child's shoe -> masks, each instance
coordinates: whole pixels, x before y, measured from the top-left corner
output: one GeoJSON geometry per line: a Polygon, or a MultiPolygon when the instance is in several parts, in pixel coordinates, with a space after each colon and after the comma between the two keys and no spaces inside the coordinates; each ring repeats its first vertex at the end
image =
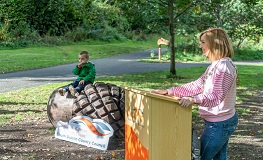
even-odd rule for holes
{"type": "Polygon", "coordinates": [[[66,90],[62,88],[59,88],[58,91],[62,97],[63,96],[64,96],[66,92],[66,90]]]}
{"type": "Polygon", "coordinates": [[[69,90],[72,96],[76,96],[76,92],[77,93],[75,89],[71,84],[69,87],[69,90]]]}

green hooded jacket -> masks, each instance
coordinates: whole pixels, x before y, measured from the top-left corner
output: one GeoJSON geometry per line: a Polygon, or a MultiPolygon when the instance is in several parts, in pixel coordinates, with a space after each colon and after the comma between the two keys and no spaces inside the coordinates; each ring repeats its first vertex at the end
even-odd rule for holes
{"type": "Polygon", "coordinates": [[[85,82],[89,81],[93,83],[94,83],[95,79],[96,73],[95,65],[93,63],[89,62],[85,63],[87,64],[82,65],[81,69],[80,67],[79,69],[78,66],[75,67],[72,72],[74,75],[78,75],[77,79],[81,81],[81,80],[85,80],[85,82]]]}

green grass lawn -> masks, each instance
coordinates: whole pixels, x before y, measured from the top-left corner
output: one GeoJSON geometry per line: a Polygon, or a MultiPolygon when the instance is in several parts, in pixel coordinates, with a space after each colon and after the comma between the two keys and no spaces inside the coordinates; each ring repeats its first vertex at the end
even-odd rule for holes
{"type": "Polygon", "coordinates": [[[6,50],[0,50],[0,73],[19,71],[46,67],[59,65],[73,63],[78,62],[78,53],[83,50],[89,51],[90,55],[90,59],[98,59],[112,56],[120,54],[130,53],[145,50],[151,48],[158,48],[156,42],[152,41],[137,42],[135,41],[125,41],[127,42],[102,43],[102,42],[94,44],[86,43],[83,42],[72,45],[61,46],[43,47],[33,47],[20,49],[6,50]]]}
{"type": "MultiPolygon", "coordinates": [[[[0,93],[0,126],[7,124],[11,124],[16,122],[25,120],[28,121],[32,121],[40,119],[46,119],[47,117],[46,108],[49,97],[53,90],[59,87],[69,83],[69,82],[61,83],[49,84],[37,87],[22,89],[5,93],[0,93]]],[[[206,67],[199,67],[194,69],[190,68],[181,68],[177,69],[177,75],[181,77],[180,79],[172,79],[166,78],[169,73],[170,72],[166,70],[162,71],[156,71],[144,73],[134,74],[130,74],[119,76],[114,76],[98,78],[96,81],[108,83],[115,84],[119,86],[123,86],[135,88],[143,90],[148,91],[155,89],[165,89],[174,86],[180,85],[191,81],[196,79],[205,71],[206,67]]],[[[257,91],[262,90],[263,84],[262,78],[257,77],[263,77],[263,66],[238,66],[239,74],[238,96],[238,101],[242,101],[245,97],[242,95],[251,94],[257,91]]],[[[196,115],[195,110],[193,110],[194,115],[196,115]]]]}

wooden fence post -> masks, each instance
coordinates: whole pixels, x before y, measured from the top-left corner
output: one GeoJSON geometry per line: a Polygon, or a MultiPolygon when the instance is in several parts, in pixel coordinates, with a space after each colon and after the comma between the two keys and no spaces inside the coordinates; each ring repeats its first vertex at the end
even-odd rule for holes
{"type": "Polygon", "coordinates": [[[159,38],[157,42],[158,46],[158,57],[160,61],[161,59],[161,45],[163,44],[169,46],[170,45],[169,41],[163,38],[160,38],[160,40],[159,38]]]}

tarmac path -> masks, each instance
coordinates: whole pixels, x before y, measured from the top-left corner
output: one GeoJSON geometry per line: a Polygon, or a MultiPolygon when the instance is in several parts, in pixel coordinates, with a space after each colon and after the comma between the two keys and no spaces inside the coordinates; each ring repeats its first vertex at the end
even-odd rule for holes
{"type": "MultiPolygon", "coordinates": [[[[23,71],[8,73],[0,74],[0,93],[8,92],[8,91],[21,89],[22,88],[26,88],[38,86],[50,83],[57,83],[67,81],[73,81],[76,77],[71,72],[73,68],[78,64],[77,63],[70,64],[38,69],[23,71]]],[[[95,60],[91,60],[95,65],[97,74],[96,77],[110,76],[114,76],[126,74],[131,74],[136,73],[153,71],[160,70],[170,70],[170,63],[149,63],[139,62],[139,60],[145,58],[149,58],[151,50],[147,50],[145,51],[132,53],[128,54],[124,54],[102,59],[95,60]]],[[[196,67],[201,66],[207,66],[211,63],[176,63],[176,68],[196,67]]],[[[236,65],[252,65],[256,63],[263,65],[263,61],[258,61],[256,62],[235,62],[236,65]]],[[[157,50],[154,51],[157,52],[157,50]]]]}

